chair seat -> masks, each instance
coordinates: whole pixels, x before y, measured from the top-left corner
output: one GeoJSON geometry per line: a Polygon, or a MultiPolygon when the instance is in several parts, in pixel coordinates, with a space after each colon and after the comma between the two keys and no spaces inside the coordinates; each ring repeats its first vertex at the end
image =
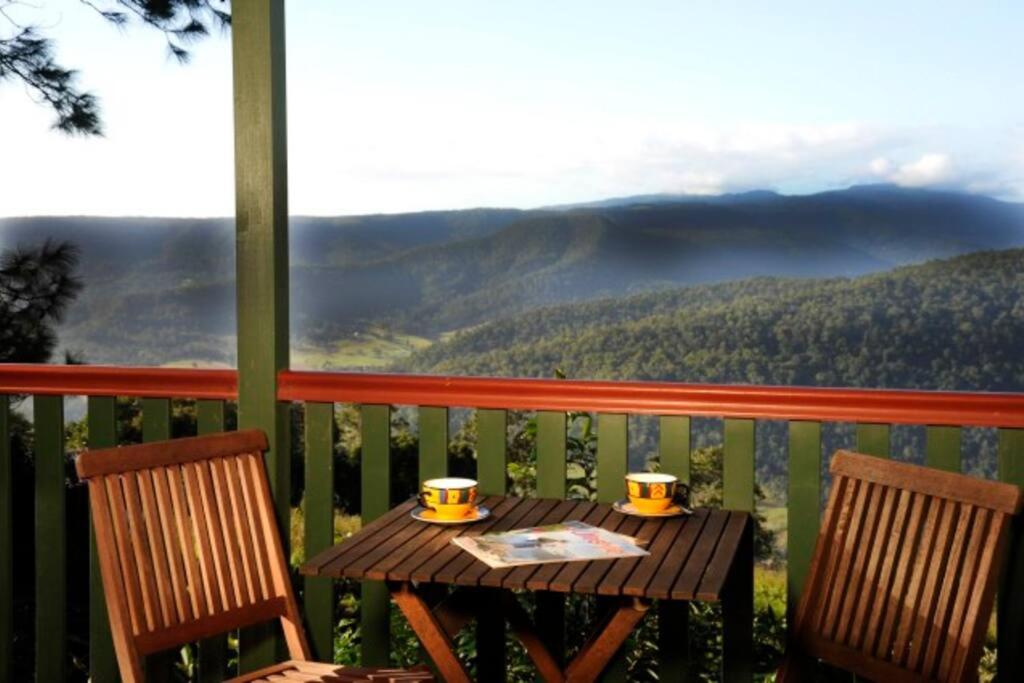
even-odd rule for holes
{"type": "Polygon", "coordinates": [[[423,666],[412,669],[393,669],[358,667],[348,667],[314,662],[288,661],[231,679],[225,683],[419,683],[427,683],[435,680],[430,671],[423,666]]]}

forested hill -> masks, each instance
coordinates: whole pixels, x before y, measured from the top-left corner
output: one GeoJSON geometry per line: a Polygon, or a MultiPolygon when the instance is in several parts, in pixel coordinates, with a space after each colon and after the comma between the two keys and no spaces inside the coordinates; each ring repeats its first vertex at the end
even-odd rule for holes
{"type": "Polygon", "coordinates": [[[710,286],[702,286],[547,308],[485,324],[414,355],[399,368],[417,372],[549,377],[559,368],[570,377],[796,385],[894,387],[1024,391],[1024,249],[973,254],[853,279],[791,279],[763,278],[710,286]]]}

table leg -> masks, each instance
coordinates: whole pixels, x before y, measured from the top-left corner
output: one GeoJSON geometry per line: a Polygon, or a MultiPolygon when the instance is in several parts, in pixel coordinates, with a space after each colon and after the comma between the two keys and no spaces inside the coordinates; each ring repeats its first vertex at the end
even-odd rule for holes
{"type": "Polygon", "coordinates": [[[393,586],[391,592],[392,598],[401,610],[443,678],[448,683],[469,683],[470,679],[465,669],[455,653],[454,646],[444,628],[424,601],[407,582],[393,586]]]}
{"type": "Polygon", "coordinates": [[[596,680],[647,612],[650,604],[637,600],[631,600],[621,604],[583,647],[565,670],[565,681],[583,683],[596,680]]]}
{"type": "Polygon", "coordinates": [[[723,623],[723,680],[727,683],[749,683],[753,677],[753,525],[748,523],[722,597],[723,623]]]}
{"type": "Polygon", "coordinates": [[[561,683],[564,679],[559,661],[553,656],[535,630],[529,616],[512,593],[504,592],[502,596],[502,605],[504,614],[513,633],[523,646],[536,667],[541,677],[548,683],[561,683]]]}

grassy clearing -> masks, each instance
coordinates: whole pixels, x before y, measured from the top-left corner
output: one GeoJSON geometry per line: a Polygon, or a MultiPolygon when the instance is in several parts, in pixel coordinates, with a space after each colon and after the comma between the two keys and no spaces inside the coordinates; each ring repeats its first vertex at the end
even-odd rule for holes
{"type": "Polygon", "coordinates": [[[427,338],[391,332],[379,329],[370,329],[336,341],[328,347],[313,346],[307,343],[294,344],[291,353],[292,366],[299,369],[314,370],[335,370],[385,367],[395,361],[409,356],[415,352],[429,347],[433,342],[427,338]]]}

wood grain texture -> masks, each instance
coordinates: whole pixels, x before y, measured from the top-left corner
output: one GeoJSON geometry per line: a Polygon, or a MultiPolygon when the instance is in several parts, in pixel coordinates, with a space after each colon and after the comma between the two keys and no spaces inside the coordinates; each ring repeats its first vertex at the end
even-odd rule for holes
{"type": "Polygon", "coordinates": [[[472,525],[440,526],[414,520],[408,513],[413,503],[407,503],[387,515],[388,525],[364,528],[301,567],[302,574],[337,578],[458,585],[470,588],[483,587],[651,598],[720,600],[733,567],[742,551],[742,536],[751,518],[747,512],[699,509],[688,517],[644,519],[615,513],[610,505],[596,502],[492,496],[483,501],[495,512],[488,520],[472,525]],[[650,554],[641,558],[623,558],[611,561],[552,563],[494,570],[451,542],[454,538],[567,521],[578,520],[638,538],[645,543],[650,554]]]}

